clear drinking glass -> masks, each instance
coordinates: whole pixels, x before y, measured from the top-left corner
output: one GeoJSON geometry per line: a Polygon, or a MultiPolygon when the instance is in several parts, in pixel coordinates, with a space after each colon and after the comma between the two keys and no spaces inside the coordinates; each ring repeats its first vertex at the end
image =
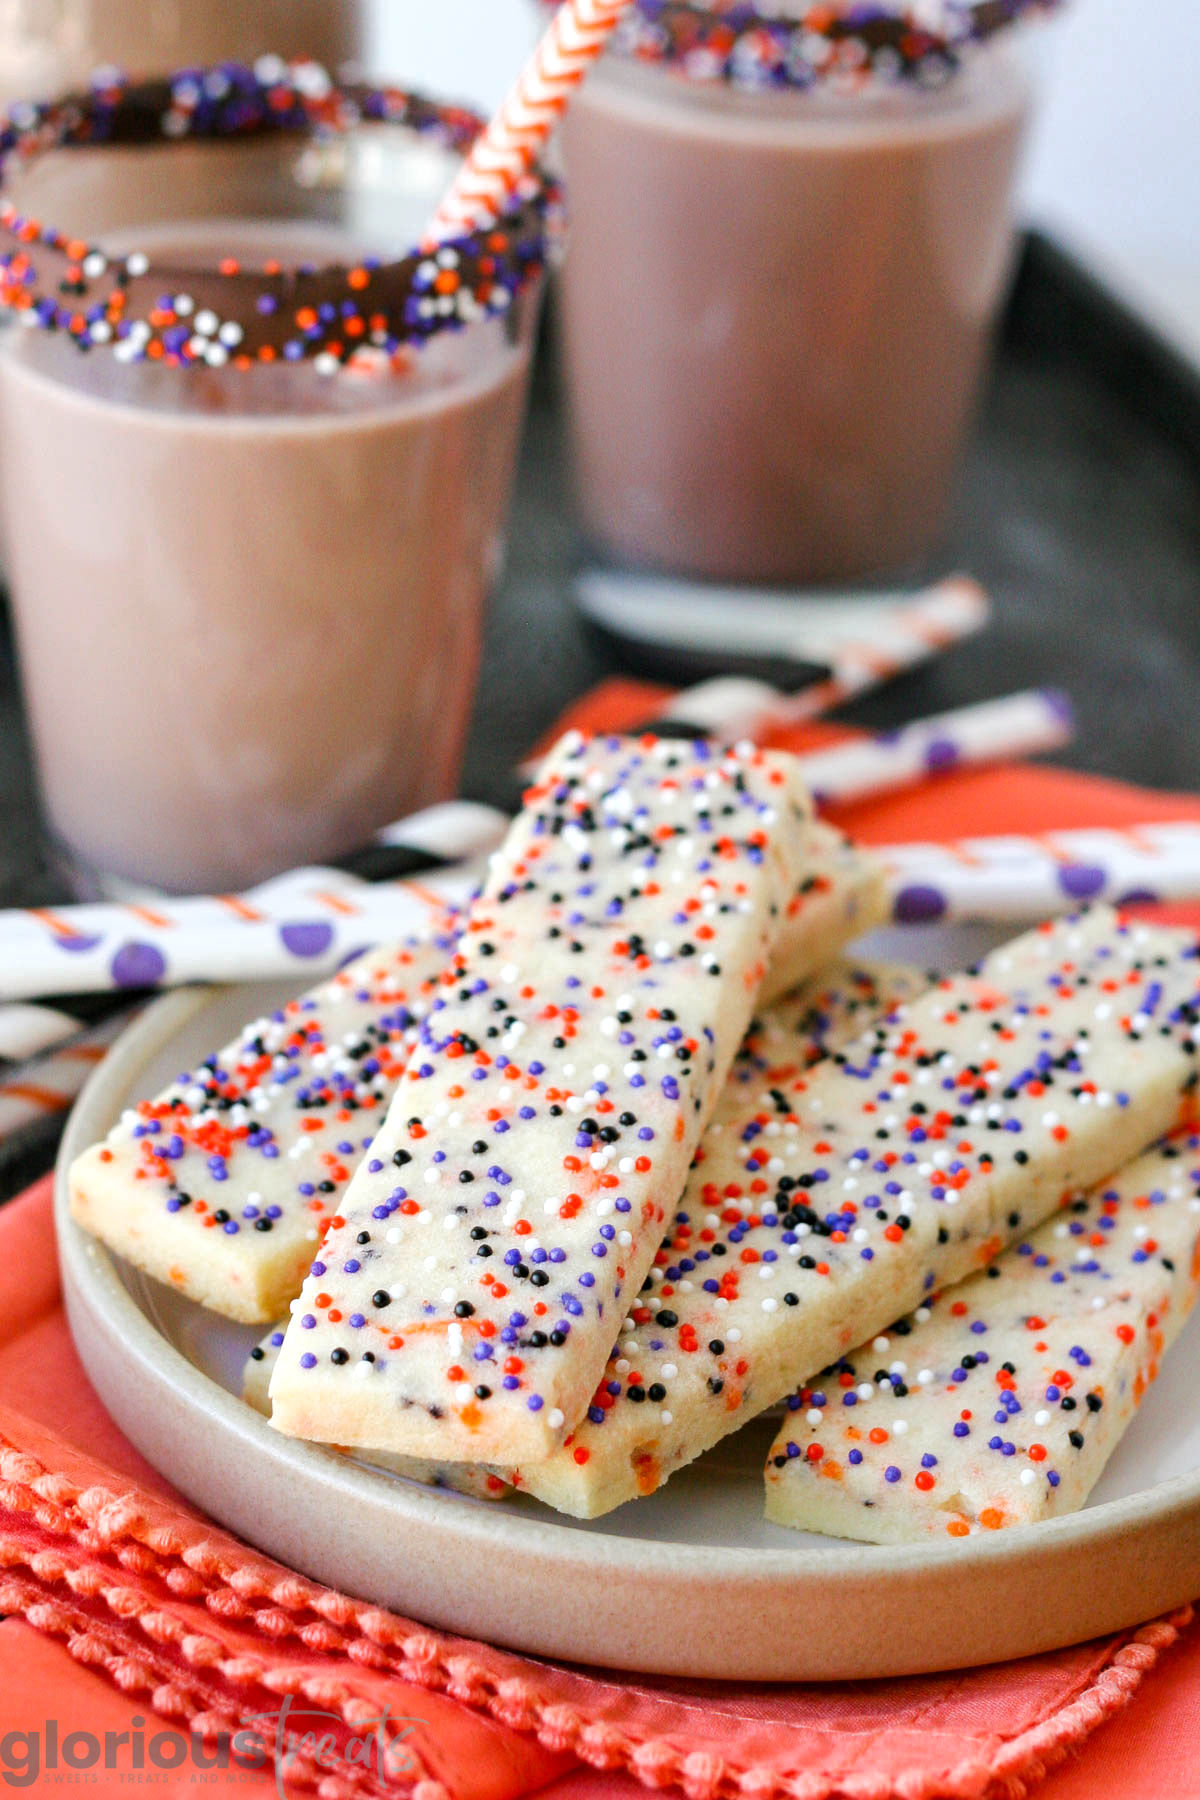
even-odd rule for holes
{"type": "MultiPolygon", "coordinates": [[[[3,508],[21,674],[48,821],[83,889],[103,887],[105,875],[179,891],[227,890],[355,847],[386,822],[454,794],[475,682],[485,597],[502,561],[507,510],[526,396],[538,294],[529,288],[508,314],[437,335],[413,353],[408,373],[319,375],[310,362],[239,369],[120,363],[107,349],[82,354],[59,334],[8,330],[0,355],[3,508]]],[[[322,148],[293,139],[109,151],[125,175],[96,194],[92,151],[59,151],[32,165],[16,200],[64,228],[187,270],[234,255],[248,268],[274,257],[286,268],[397,254],[419,238],[457,166],[452,155],[393,126],[371,126],[322,148]]]]}
{"type": "Polygon", "coordinates": [[[846,96],[823,90],[755,92],[610,55],[568,109],[561,136],[571,209],[571,242],[560,286],[563,359],[581,520],[594,545],[625,563],[713,579],[790,583],[834,582],[899,568],[925,556],[941,535],[1013,253],[1013,184],[1030,99],[1022,62],[998,43],[979,51],[937,92],[911,84],[846,96]]]}

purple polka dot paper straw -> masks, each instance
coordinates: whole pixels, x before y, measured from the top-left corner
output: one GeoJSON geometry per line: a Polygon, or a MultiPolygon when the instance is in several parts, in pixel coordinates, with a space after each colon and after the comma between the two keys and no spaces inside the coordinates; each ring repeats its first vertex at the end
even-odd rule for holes
{"type": "Polygon", "coordinates": [[[342,869],[307,869],[280,877],[247,897],[166,900],[131,887],[113,894],[110,905],[0,914],[0,1061],[20,1062],[73,1038],[125,1004],[129,989],[173,986],[189,980],[255,979],[300,972],[305,978],[330,973],[375,941],[393,916],[401,918],[400,935],[429,910],[468,891],[508,828],[508,818],[492,808],[460,800],[433,806],[384,828],[366,849],[398,853],[374,875],[355,857],[342,869]],[[396,890],[400,875],[414,879],[419,870],[424,889],[396,890]],[[72,996],[57,1007],[24,1003],[33,997],[72,996]],[[392,878],[371,903],[363,873],[369,882],[392,878]]]}
{"type": "Polygon", "coordinates": [[[962,840],[946,844],[919,843],[881,847],[875,852],[885,867],[894,924],[981,923],[1039,920],[1069,912],[1083,902],[1103,901],[1118,904],[1200,901],[1200,822],[1178,821],[1125,828],[1054,832],[1035,836],[1002,836],[962,840]]]}
{"type": "Polygon", "coordinates": [[[462,905],[474,885],[474,872],[437,872],[418,885],[399,881],[374,885],[331,869],[309,869],[290,874],[242,896],[190,898],[144,906],[107,903],[28,911],[0,911],[0,1000],[17,1002],[43,996],[176,986],[191,982],[253,981],[296,976],[305,981],[332,972],[362,947],[417,932],[439,906],[462,905]]]}
{"type": "Polygon", "coordinates": [[[1074,718],[1068,697],[1052,690],[1032,690],[917,721],[899,730],[801,757],[804,774],[819,802],[850,801],[911,785],[947,770],[1028,756],[1063,746],[1073,736],[1074,718]]]}

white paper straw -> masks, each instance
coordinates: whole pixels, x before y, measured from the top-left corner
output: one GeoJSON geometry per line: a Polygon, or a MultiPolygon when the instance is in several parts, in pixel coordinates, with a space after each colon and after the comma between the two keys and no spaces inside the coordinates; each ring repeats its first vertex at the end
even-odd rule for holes
{"type": "Polygon", "coordinates": [[[96,1027],[4,1074],[0,1081],[0,1143],[4,1143],[23,1130],[69,1108],[114,1041],[135,1017],[139,1009],[127,1007],[96,1027]]]}
{"type": "Polygon", "coordinates": [[[760,589],[737,589],[589,568],[575,582],[579,608],[591,622],[621,638],[659,648],[678,648],[713,658],[826,668],[830,675],[784,697],[765,682],[739,681],[743,704],[753,708],[755,686],[773,724],[795,723],[818,716],[924,662],[984,629],[990,618],[990,602],[978,583],[965,576],[953,576],[927,588],[882,594],[842,593],[819,598],[798,594],[776,595],[760,589]]]}
{"type": "Polygon", "coordinates": [[[1031,921],[1051,917],[1093,900],[1120,904],[1200,901],[1200,822],[1143,823],[1134,827],[1051,832],[1034,836],[999,836],[964,839],[949,844],[917,843],[875,849],[887,871],[893,919],[898,924],[1031,921]]]}
{"type": "MultiPolygon", "coordinates": [[[[147,986],[173,986],[188,980],[255,979],[257,972],[320,976],[328,958],[309,959],[308,949],[319,940],[331,912],[331,898],[348,890],[359,898],[363,883],[329,869],[298,869],[248,896],[182,902],[126,885],[105,904],[92,907],[51,907],[25,913],[0,913],[0,999],[12,998],[0,1007],[0,1062],[19,1062],[82,1036],[95,1023],[95,1008],[80,1008],[93,1017],[75,1017],[69,998],[62,1006],[30,1004],[13,995],[75,995],[112,993],[118,1007],[123,989],[135,984],[140,962],[151,975],[166,953],[167,969],[147,986]],[[263,931],[252,941],[233,930],[251,922],[262,912],[273,936],[285,916],[298,924],[264,959],[263,931]],[[208,972],[203,947],[188,950],[184,935],[194,927],[219,936],[208,972]],[[38,987],[38,976],[23,974],[22,959],[32,947],[54,985],[38,987]],[[325,895],[311,914],[312,894],[325,895]],[[120,958],[121,980],[113,972],[114,958],[120,958]],[[303,952],[291,959],[290,945],[303,952]]],[[[470,801],[449,801],[386,826],[373,842],[433,859],[451,868],[480,859],[500,843],[510,821],[493,806],[480,806],[470,801]]],[[[420,878],[435,893],[441,872],[420,878]]],[[[406,919],[424,915],[402,910],[415,900],[411,892],[400,906],[406,919]]],[[[337,902],[334,920],[347,920],[342,899],[337,902]]],[[[396,897],[379,903],[391,917],[396,897]]],[[[328,956],[340,956],[340,937],[328,956]]]]}
{"type": "Polygon", "coordinates": [[[158,902],[153,908],[109,903],[0,913],[0,996],[8,1001],[66,993],[180,985],[192,981],[248,981],[297,976],[304,981],[332,971],[363,948],[420,930],[439,905],[462,903],[473,885],[471,874],[437,872],[422,883],[371,884],[325,869],[298,871],[243,895],[158,902]]]}
{"type": "Polygon", "coordinates": [[[1024,757],[1062,746],[1072,738],[1074,727],[1072,712],[1067,696],[1051,690],[1033,690],[958,709],[912,723],[893,732],[843,744],[799,758],[818,802],[855,801],[907,786],[952,769],[1024,757]]]}
{"type": "Polygon", "coordinates": [[[87,1023],[70,1012],[53,1006],[24,1003],[0,1005],[0,1075],[6,1072],[4,1064],[20,1065],[43,1054],[58,1045],[82,1035],[88,1028],[87,1023]]]}

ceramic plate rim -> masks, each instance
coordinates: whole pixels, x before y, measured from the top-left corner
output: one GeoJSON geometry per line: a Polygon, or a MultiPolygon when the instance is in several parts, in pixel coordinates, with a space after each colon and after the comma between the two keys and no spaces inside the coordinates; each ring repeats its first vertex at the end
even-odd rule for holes
{"type": "MultiPolygon", "coordinates": [[[[66,1171],[75,1155],[99,1135],[115,1116],[113,1095],[125,1092],[131,1075],[203,1011],[229,997],[228,987],[185,990],[158,998],[117,1040],[105,1062],[93,1073],[72,1111],[56,1166],[54,1210],[64,1288],[102,1310],[119,1330],[130,1366],[140,1367],[202,1418],[215,1411],[222,1426],[300,1477],[334,1484],[347,1499],[375,1494],[386,1483],[395,1515],[492,1549],[504,1543],[549,1565],[645,1576],[650,1562],[676,1579],[700,1584],[715,1579],[749,1588],[818,1578],[824,1584],[858,1586],[866,1574],[882,1579],[987,1569],[1036,1552],[1051,1555],[1075,1549],[1081,1556],[1133,1528],[1168,1523],[1173,1516],[1200,1511],[1200,1467],[1063,1517],[960,1542],[782,1548],[744,1548],[622,1537],[600,1530],[583,1533],[555,1520],[504,1513],[480,1503],[463,1505],[459,1496],[402,1482],[273,1431],[268,1422],[193,1363],[162,1335],[122,1281],[112,1254],[69,1218],[66,1171]]],[[[80,1355],[87,1367],[87,1344],[79,1344],[80,1355]]]]}

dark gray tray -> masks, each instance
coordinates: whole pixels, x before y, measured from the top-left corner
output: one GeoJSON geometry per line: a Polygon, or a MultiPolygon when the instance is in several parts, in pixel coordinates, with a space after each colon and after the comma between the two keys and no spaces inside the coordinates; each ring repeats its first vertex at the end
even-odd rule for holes
{"type": "MultiPolygon", "coordinates": [[[[853,722],[884,729],[919,715],[1033,684],[1052,683],[1068,689],[1081,715],[1078,739],[1061,760],[1081,769],[1163,787],[1200,788],[1200,602],[1200,375],[1056,245],[1035,234],[1027,238],[991,384],[963,485],[951,540],[930,575],[960,568],[978,576],[995,600],[995,621],[987,633],[840,714],[853,722]]],[[[613,650],[592,640],[564,601],[579,548],[570,520],[551,358],[543,360],[519,488],[511,567],[493,616],[466,777],[468,792],[482,799],[499,794],[499,775],[514,752],[553,723],[566,700],[621,665],[613,650]]]]}
{"type": "MultiPolygon", "coordinates": [[[[960,567],[978,576],[995,598],[996,619],[986,634],[846,711],[850,720],[883,728],[924,713],[1035,683],[1054,683],[1069,690],[1080,712],[1079,738],[1062,759],[1078,768],[1164,787],[1200,788],[1200,377],[1053,243],[1034,235],[1026,243],[995,370],[964,484],[951,541],[934,572],[960,567]]],[[[620,665],[614,650],[590,637],[569,604],[570,579],[579,555],[565,482],[552,356],[541,358],[519,483],[509,573],[493,606],[464,784],[469,796],[504,803],[513,762],[573,698],[620,665]]],[[[17,698],[8,639],[0,643],[0,904],[40,903],[64,898],[45,853],[17,698]]]]}
{"type": "MultiPolygon", "coordinates": [[[[996,604],[988,633],[845,711],[847,720],[878,727],[1038,682],[1068,689],[1080,714],[1079,738],[1061,759],[1081,769],[1164,787],[1200,789],[1200,557],[1200,372],[1179,358],[1055,245],[1036,235],[1027,239],[992,382],[964,483],[951,542],[930,575],[961,567],[984,581],[996,604]]],[[[588,634],[570,605],[570,581],[581,551],[571,519],[551,353],[541,358],[518,488],[509,571],[493,606],[465,777],[466,793],[504,806],[511,801],[513,764],[573,698],[621,666],[615,651],[588,634]]],[[[42,833],[7,633],[0,627],[0,905],[49,903],[66,898],[42,833]]],[[[53,1139],[36,1132],[0,1147],[0,1204],[49,1166],[53,1139]]]]}

